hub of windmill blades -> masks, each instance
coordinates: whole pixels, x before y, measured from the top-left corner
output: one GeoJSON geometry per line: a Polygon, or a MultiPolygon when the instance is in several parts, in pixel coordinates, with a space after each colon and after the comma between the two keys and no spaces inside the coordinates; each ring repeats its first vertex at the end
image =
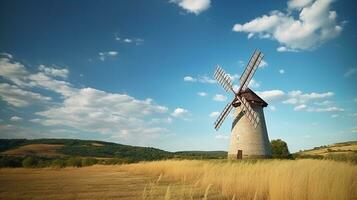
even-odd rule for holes
{"type": "Polygon", "coordinates": [[[237,108],[237,107],[241,106],[241,103],[236,97],[232,104],[233,107],[237,108]]]}

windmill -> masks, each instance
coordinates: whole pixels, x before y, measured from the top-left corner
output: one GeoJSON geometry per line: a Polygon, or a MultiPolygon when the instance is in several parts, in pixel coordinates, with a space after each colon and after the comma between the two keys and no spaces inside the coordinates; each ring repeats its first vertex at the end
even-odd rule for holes
{"type": "Polygon", "coordinates": [[[226,92],[233,92],[234,96],[233,100],[227,104],[217,119],[214,124],[216,130],[218,130],[233,108],[236,108],[234,114],[234,119],[232,123],[230,145],[228,155],[228,159],[259,158],[264,158],[271,157],[271,149],[266,127],[263,108],[268,106],[268,104],[248,87],[248,86],[264,55],[259,50],[255,50],[248,63],[248,64],[240,78],[240,85],[238,90],[234,91],[231,77],[218,65],[213,76],[223,87],[226,92]]]}

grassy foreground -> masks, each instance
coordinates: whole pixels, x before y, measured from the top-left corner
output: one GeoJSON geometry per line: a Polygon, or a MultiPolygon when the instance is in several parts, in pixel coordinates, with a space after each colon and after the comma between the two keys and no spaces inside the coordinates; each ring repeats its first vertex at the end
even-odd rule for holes
{"type": "Polygon", "coordinates": [[[321,160],[305,160],[269,160],[254,162],[199,161],[178,161],[172,160],[123,165],[121,168],[135,173],[153,175],[157,176],[161,174],[165,178],[173,180],[180,180],[186,183],[196,184],[207,188],[211,187],[217,190],[228,199],[264,199],[279,200],[296,199],[303,200],[307,199],[316,200],[344,200],[357,199],[357,166],[341,162],[321,160]]]}
{"type": "Polygon", "coordinates": [[[124,199],[131,200],[143,199],[148,200],[167,199],[225,199],[229,200],[268,199],[272,200],[289,199],[303,200],[307,199],[336,200],[344,200],[357,199],[357,165],[341,162],[322,160],[273,160],[230,162],[223,160],[170,160],[111,166],[97,165],[88,167],[76,168],[69,167],[63,168],[0,168],[0,199],[124,199]]]}

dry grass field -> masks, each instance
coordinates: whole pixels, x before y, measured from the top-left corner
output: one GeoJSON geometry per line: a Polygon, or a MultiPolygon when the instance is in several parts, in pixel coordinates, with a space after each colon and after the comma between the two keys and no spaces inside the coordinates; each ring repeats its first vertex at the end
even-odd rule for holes
{"type": "Polygon", "coordinates": [[[300,152],[300,153],[304,155],[308,154],[313,155],[321,155],[323,156],[327,154],[338,154],[345,153],[350,154],[355,153],[352,151],[357,151],[357,142],[352,142],[348,143],[344,143],[336,144],[329,145],[325,147],[316,149],[307,150],[300,152]]]}
{"type": "Polygon", "coordinates": [[[123,165],[117,165],[107,166],[97,165],[90,167],[53,169],[49,168],[43,169],[27,169],[23,168],[13,169],[0,169],[0,199],[138,199],[236,199],[260,199],[283,200],[292,199],[303,200],[307,199],[336,200],[344,200],[357,199],[357,166],[341,162],[321,160],[310,160],[305,159],[296,161],[282,160],[270,160],[254,162],[228,162],[224,160],[205,161],[185,160],[178,161],[174,160],[160,161],[123,165]]]}

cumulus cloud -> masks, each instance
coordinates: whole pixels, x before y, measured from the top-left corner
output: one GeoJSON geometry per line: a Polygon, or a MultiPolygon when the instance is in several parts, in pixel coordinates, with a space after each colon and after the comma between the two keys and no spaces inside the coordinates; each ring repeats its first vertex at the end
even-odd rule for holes
{"type": "Polygon", "coordinates": [[[196,94],[203,97],[209,95],[205,92],[199,92],[196,94]]]}
{"type": "Polygon", "coordinates": [[[211,112],[209,115],[209,117],[217,117],[220,113],[216,111],[215,112],[211,112]]]}
{"type": "Polygon", "coordinates": [[[10,120],[15,122],[24,120],[20,117],[16,116],[12,116],[10,119],[10,120]]]}
{"type": "Polygon", "coordinates": [[[117,56],[118,54],[118,52],[116,51],[108,51],[106,52],[100,52],[98,53],[99,57],[100,60],[103,61],[107,60],[107,58],[112,58],[117,56]]]}
{"type": "Polygon", "coordinates": [[[1,54],[0,52],[0,56],[3,57],[10,59],[14,58],[13,57],[12,54],[6,53],[7,52],[2,52],[1,54]]]}
{"type": "Polygon", "coordinates": [[[60,68],[47,67],[44,65],[40,65],[39,67],[39,71],[41,71],[45,73],[45,74],[50,76],[57,77],[67,78],[69,73],[70,72],[66,69],[60,68]]]}
{"type": "Polygon", "coordinates": [[[109,93],[91,88],[84,88],[77,91],[77,93],[66,99],[64,101],[60,106],[50,108],[47,110],[36,113],[44,119],[39,123],[49,126],[58,125],[65,126],[85,131],[98,132],[104,134],[117,135],[115,136],[125,138],[127,137],[141,134],[149,129],[154,130],[163,130],[161,129],[154,129],[149,124],[149,118],[156,114],[164,113],[168,110],[166,107],[154,104],[153,99],[139,100],[128,95],[122,94],[109,93]]]}
{"type": "Polygon", "coordinates": [[[24,65],[18,62],[13,61],[7,58],[0,58],[0,75],[5,79],[10,81],[19,87],[24,88],[28,88],[37,87],[46,89],[60,94],[64,96],[69,96],[73,94],[76,89],[71,86],[71,84],[65,81],[55,79],[53,76],[61,74],[60,77],[67,73],[66,70],[58,69],[54,70],[49,68],[45,69],[45,67],[40,67],[40,72],[32,73],[28,72],[24,65]]]}
{"type": "Polygon", "coordinates": [[[288,51],[311,50],[326,42],[338,36],[343,31],[342,23],[337,23],[337,13],[330,9],[333,0],[304,0],[300,1],[292,0],[288,2],[288,10],[286,13],[278,11],[271,11],[268,15],[264,15],[256,18],[246,23],[240,24],[235,24],[232,31],[249,33],[250,38],[256,36],[259,38],[263,38],[272,39],[278,41],[281,46],[276,49],[280,52],[288,51]],[[297,19],[295,16],[297,11],[298,12],[297,19]]]}
{"type": "Polygon", "coordinates": [[[28,106],[32,104],[36,104],[45,103],[51,100],[51,98],[49,97],[44,96],[40,94],[29,91],[24,90],[15,85],[11,85],[6,83],[0,83],[0,96],[2,100],[3,100],[9,104],[16,107],[23,107],[28,106]]]}
{"type": "Polygon", "coordinates": [[[330,107],[320,108],[308,108],[307,111],[310,112],[340,112],[344,111],[344,109],[334,106],[328,106],[330,107]]]}
{"type": "Polygon", "coordinates": [[[299,111],[305,109],[307,106],[304,104],[300,104],[302,105],[295,106],[294,109],[295,111],[299,111]]]}
{"type": "Polygon", "coordinates": [[[303,93],[302,91],[298,90],[293,90],[295,91],[291,91],[288,93],[288,97],[283,103],[296,105],[297,104],[305,104],[312,100],[324,99],[325,98],[333,96],[334,94],[333,92],[317,93],[314,92],[310,93],[303,93]]]}
{"type": "Polygon", "coordinates": [[[177,108],[170,114],[174,117],[183,117],[187,115],[188,114],[188,110],[187,110],[183,108],[177,108]]]}
{"type": "Polygon", "coordinates": [[[206,75],[198,75],[196,79],[196,77],[189,76],[185,76],[183,79],[184,81],[189,82],[194,82],[205,83],[212,84],[216,83],[216,80],[215,80],[211,78],[206,75]]]}
{"type": "Polygon", "coordinates": [[[197,15],[206,10],[210,7],[210,0],[170,0],[171,3],[174,3],[178,5],[182,8],[189,13],[193,13],[197,15]]]}
{"type": "Polygon", "coordinates": [[[284,98],[285,93],[283,91],[279,90],[269,90],[267,91],[259,91],[261,92],[257,91],[256,94],[258,95],[266,101],[270,103],[277,100],[282,100],[280,99],[284,98]]]}
{"type": "Polygon", "coordinates": [[[184,81],[189,82],[195,82],[198,80],[190,76],[185,76],[183,79],[184,81]]]}
{"type": "Polygon", "coordinates": [[[28,74],[28,73],[25,67],[21,63],[12,61],[8,58],[6,57],[4,58],[0,58],[0,76],[4,77],[4,78],[9,80],[13,82],[18,85],[23,85],[25,84],[23,80],[23,78],[27,76],[28,74]]]}
{"type": "Polygon", "coordinates": [[[227,97],[223,95],[219,94],[216,94],[213,98],[214,101],[218,101],[222,102],[227,100],[227,97]]]}
{"type": "Polygon", "coordinates": [[[28,71],[23,64],[17,62],[11,61],[7,58],[0,58],[0,76],[11,83],[0,83],[0,97],[12,106],[19,107],[27,106],[36,102],[48,102],[52,100],[50,97],[46,97],[30,90],[41,88],[51,92],[59,93],[60,97],[59,101],[53,102],[43,110],[35,113],[36,117],[29,121],[34,123],[38,123],[52,128],[58,126],[70,129],[74,131],[82,131],[88,133],[96,133],[107,134],[111,138],[116,138],[137,141],[155,137],[169,131],[163,126],[164,120],[166,124],[172,121],[168,114],[168,108],[157,104],[150,98],[140,100],[126,94],[111,93],[91,88],[76,88],[68,82],[63,80],[58,80],[55,78],[65,78],[68,72],[57,68],[51,68],[44,66],[38,68],[39,71],[33,73],[28,71]],[[163,123],[152,123],[154,118],[163,123]]]}

